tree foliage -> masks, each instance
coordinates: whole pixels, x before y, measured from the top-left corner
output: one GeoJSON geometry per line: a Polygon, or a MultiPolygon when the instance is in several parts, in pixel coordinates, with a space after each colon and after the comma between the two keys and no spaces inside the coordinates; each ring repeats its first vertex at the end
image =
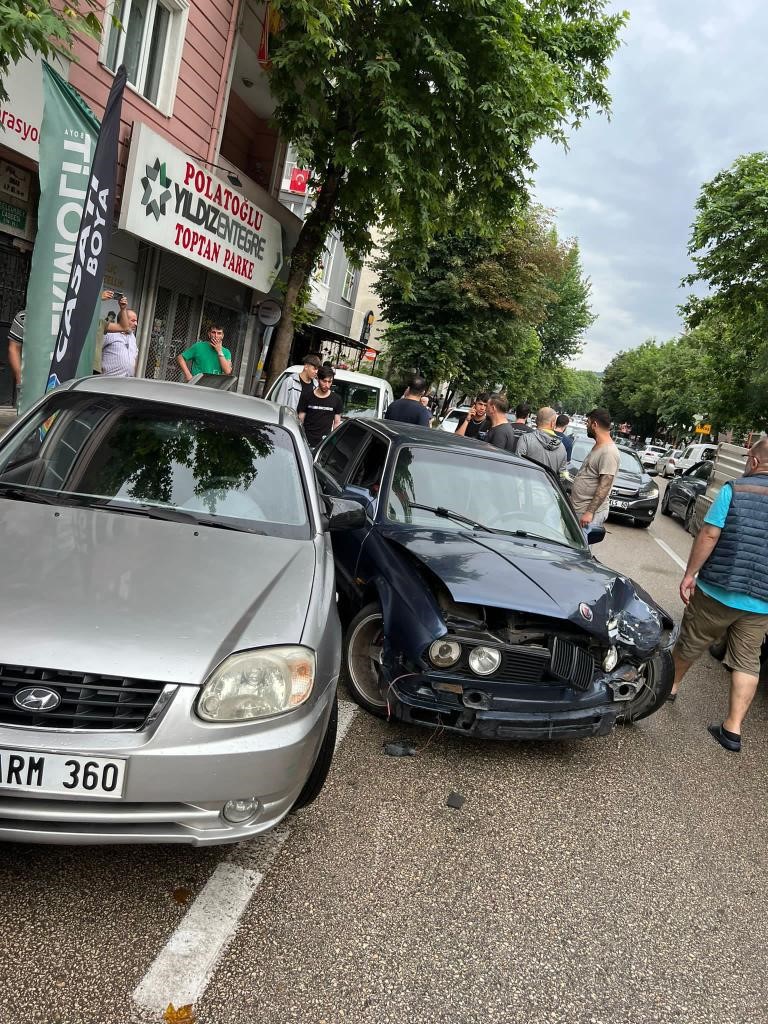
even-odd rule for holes
{"type": "Polygon", "coordinates": [[[561,369],[559,383],[553,391],[553,400],[565,410],[570,412],[587,413],[599,404],[602,392],[602,379],[598,373],[591,371],[574,369],[566,366],[561,369]]]}
{"type": "Polygon", "coordinates": [[[358,260],[370,250],[370,225],[407,233],[423,252],[431,237],[452,227],[451,217],[486,234],[506,220],[526,190],[526,177],[533,168],[531,148],[543,136],[560,142],[594,109],[606,111],[610,103],[606,85],[609,63],[627,15],[607,12],[607,0],[455,0],[451,4],[424,0],[273,0],[282,23],[272,43],[271,90],[278,103],[274,117],[284,137],[296,145],[302,162],[312,169],[316,200],[292,255],[283,318],[276,334],[272,370],[279,373],[288,357],[295,300],[331,229],[337,230],[349,255],[358,260]]]}
{"type": "Polygon", "coordinates": [[[561,389],[562,360],[578,352],[583,332],[593,319],[589,306],[589,284],[583,277],[576,245],[560,241],[545,212],[534,208],[518,218],[496,241],[473,231],[450,231],[436,237],[428,248],[426,265],[422,265],[421,245],[406,236],[391,236],[377,265],[383,313],[389,325],[386,337],[388,358],[394,375],[404,378],[417,369],[433,383],[450,382],[450,391],[459,395],[503,388],[514,402],[526,398],[532,402],[553,401],[553,391],[561,389]],[[412,289],[404,293],[400,283],[404,271],[412,277],[412,289]]]}
{"type": "Polygon", "coordinates": [[[95,0],[66,0],[60,4],[52,4],[43,0],[0,0],[0,102],[9,99],[4,84],[11,66],[33,53],[48,59],[56,55],[71,57],[76,33],[82,33],[97,39],[101,31],[101,25],[95,11],[101,7],[95,0]]]}

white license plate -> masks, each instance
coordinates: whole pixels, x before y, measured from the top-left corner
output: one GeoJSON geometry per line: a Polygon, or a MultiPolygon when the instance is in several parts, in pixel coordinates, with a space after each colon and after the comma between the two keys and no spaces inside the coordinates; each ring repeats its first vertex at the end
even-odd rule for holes
{"type": "Polygon", "coordinates": [[[124,789],[125,759],[109,759],[66,754],[59,754],[9,749],[0,749],[0,790],[114,798],[121,798],[124,789]]]}
{"type": "Polygon", "coordinates": [[[630,507],[630,502],[613,499],[611,499],[609,503],[611,508],[626,509],[630,507]]]}

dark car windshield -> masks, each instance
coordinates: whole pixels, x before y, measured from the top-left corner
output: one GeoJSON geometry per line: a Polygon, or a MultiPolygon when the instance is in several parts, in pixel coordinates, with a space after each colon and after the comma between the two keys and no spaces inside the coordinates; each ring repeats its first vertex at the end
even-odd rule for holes
{"type": "Polygon", "coordinates": [[[167,518],[196,522],[295,538],[309,537],[309,522],[302,480],[292,439],[283,428],[194,409],[104,395],[70,392],[52,395],[36,416],[0,447],[0,496],[71,503],[167,518]]]}
{"type": "MultiPolygon", "coordinates": [[[[642,474],[643,470],[638,456],[632,451],[618,446],[620,458],[620,470],[631,473],[642,474]]],[[[570,462],[580,466],[595,443],[590,437],[579,438],[574,441],[570,462]]]]}
{"type": "Polygon", "coordinates": [[[387,498],[386,511],[388,519],[398,523],[450,530],[467,530],[467,520],[495,530],[512,534],[519,532],[576,548],[584,548],[583,536],[567,503],[555,485],[544,472],[511,462],[453,450],[414,447],[400,449],[387,498]],[[446,511],[459,518],[448,518],[446,511]]]}

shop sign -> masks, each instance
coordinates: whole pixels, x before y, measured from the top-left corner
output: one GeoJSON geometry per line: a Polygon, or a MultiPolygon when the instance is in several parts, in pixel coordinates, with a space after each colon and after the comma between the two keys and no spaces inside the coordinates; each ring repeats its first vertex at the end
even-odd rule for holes
{"type": "Polygon", "coordinates": [[[28,211],[27,210],[12,203],[0,199],[0,225],[12,228],[20,232],[24,233],[26,230],[28,211]]]}
{"type": "Polygon", "coordinates": [[[29,200],[31,176],[29,172],[4,160],[0,160],[0,192],[5,197],[21,201],[25,203],[29,200]]]}
{"type": "Polygon", "coordinates": [[[182,256],[261,292],[269,292],[282,266],[282,231],[279,221],[267,214],[248,198],[211,174],[202,166],[144,125],[134,121],[119,227],[157,246],[182,256]]]}
{"type": "Polygon", "coordinates": [[[39,163],[39,142],[43,108],[42,73],[41,60],[39,56],[29,56],[12,65],[4,79],[8,99],[0,103],[0,144],[39,163]]]}

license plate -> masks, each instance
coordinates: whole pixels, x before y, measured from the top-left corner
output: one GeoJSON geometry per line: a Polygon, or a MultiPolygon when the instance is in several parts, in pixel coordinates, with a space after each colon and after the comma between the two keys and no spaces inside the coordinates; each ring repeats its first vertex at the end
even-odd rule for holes
{"type": "Polygon", "coordinates": [[[64,754],[45,753],[11,749],[0,749],[0,790],[82,796],[86,795],[119,799],[123,795],[126,759],[110,759],[64,754]]]}
{"type": "Polygon", "coordinates": [[[611,508],[626,509],[630,507],[630,502],[613,499],[611,499],[609,503],[611,508]]]}

